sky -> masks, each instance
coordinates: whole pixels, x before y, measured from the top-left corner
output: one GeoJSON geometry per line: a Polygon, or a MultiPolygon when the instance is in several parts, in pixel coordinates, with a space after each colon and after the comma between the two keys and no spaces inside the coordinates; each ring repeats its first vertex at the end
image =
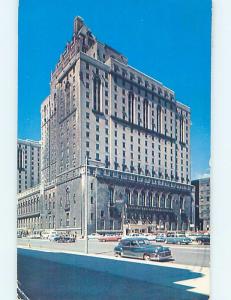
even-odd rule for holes
{"type": "Polygon", "coordinates": [[[191,153],[192,179],[207,176],[209,172],[210,148],[210,113],[211,41],[211,0],[119,0],[115,1],[107,0],[96,1],[92,0],[85,1],[73,0],[20,0],[19,5],[19,46],[18,69],[18,138],[40,140],[40,106],[42,102],[49,94],[50,75],[66,45],[67,41],[71,40],[73,29],[73,21],[75,16],[80,15],[97,39],[109,45],[125,55],[128,59],[128,64],[163,83],[167,87],[175,91],[177,100],[191,107],[191,153]]]}

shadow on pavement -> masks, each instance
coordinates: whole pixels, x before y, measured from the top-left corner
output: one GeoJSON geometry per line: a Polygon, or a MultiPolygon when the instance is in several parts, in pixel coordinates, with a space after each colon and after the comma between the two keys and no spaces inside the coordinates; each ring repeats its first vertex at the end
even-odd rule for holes
{"type": "Polygon", "coordinates": [[[182,300],[180,299],[191,300],[208,299],[208,296],[194,293],[187,289],[192,288],[174,283],[178,281],[190,279],[195,279],[203,275],[199,273],[192,272],[188,270],[151,264],[144,264],[133,262],[129,262],[121,260],[107,259],[96,257],[63,253],[56,253],[39,251],[22,249],[18,249],[18,280],[22,289],[31,300],[67,300],[71,299],[82,300],[114,300],[118,299],[129,300],[152,300],[182,300]]]}

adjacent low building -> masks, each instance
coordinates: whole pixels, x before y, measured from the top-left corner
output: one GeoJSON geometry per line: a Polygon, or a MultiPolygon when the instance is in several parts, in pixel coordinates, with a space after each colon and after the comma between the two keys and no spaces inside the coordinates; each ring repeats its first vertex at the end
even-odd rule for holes
{"type": "Polygon", "coordinates": [[[195,186],[195,226],[197,230],[209,230],[210,228],[210,178],[203,178],[201,179],[193,180],[191,184],[195,186]]]}
{"type": "MultiPolygon", "coordinates": [[[[72,230],[83,236],[88,223],[88,232],[145,231],[188,229],[193,220],[192,205],[192,190],[190,174],[190,108],[176,100],[176,93],[158,81],[130,66],[126,57],[111,47],[97,40],[81,18],[77,17],[74,22],[74,30],[71,42],[66,47],[51,77],[50,94],[41,104],[41,172],[40,201],[40,228],[53,228],[63,230],[72,230]]],[[[19,206],[22,202],[22,198],[19,194],[19,206]]]]}

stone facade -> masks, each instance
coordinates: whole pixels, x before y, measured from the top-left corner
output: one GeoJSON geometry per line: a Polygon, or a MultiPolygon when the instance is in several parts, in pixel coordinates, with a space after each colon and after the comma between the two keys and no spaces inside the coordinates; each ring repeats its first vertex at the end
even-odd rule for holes
{"type": "Polygon", "coordinates": [[[39,185],[24,191],[18,194],[17,218],[17,227],[20,229],[26,229],[31,230],[36,229],[40,229],[42,226],[41,218],[42,208],[41,193],[41,189],[40,185],[39,185]]]}
{"type": "Polygon", "coordinates": [[[86,26],[81,18],[77,17],[74,22],[74,31],[72,39],[67,45],[51,77],[50,94],[41,105],[42,162],[41,171],[41,194],[44,210],[42,222],[44,228],[68,228],[84,235],[86,200],[88,204],[88,232],[117,231],[134,228],[138,230],[175,229],[187,229],[192,221],[192,215],[190,175],[190,109],[176,100],[175,93],[158,81],[129,66],[127,58],[107,45],[98,41],[86,26]],[[88,161],[88,175],[86,178],[86,156],[88,161]]]}

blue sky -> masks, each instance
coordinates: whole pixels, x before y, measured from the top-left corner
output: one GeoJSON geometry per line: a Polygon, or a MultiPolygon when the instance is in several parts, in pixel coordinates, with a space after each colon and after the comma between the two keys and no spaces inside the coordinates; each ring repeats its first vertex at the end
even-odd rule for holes
{"type": "Polygon", "coordinates": [[[21,0],[19,6],[19,78],[18,101],[18,134],[19,138],[40,139],[40,104],[49,93],[50,74],[64,48],[67,41],[71,39],[73,27],[73,20],[75,16],[80,15],[96,37],[124,54],[128,59],[129,64],[156,79],[175,91],[177,99],[191,107],[192,127],[191,125],[192,179],[209,172],[210,144],[210,92],[211,54],[210,50],[211,44],[211,2],[207,0],[119,0],[115,1],[103,0],[99,1],[91,0],[86,1],[70,0],[21,0]]]}

